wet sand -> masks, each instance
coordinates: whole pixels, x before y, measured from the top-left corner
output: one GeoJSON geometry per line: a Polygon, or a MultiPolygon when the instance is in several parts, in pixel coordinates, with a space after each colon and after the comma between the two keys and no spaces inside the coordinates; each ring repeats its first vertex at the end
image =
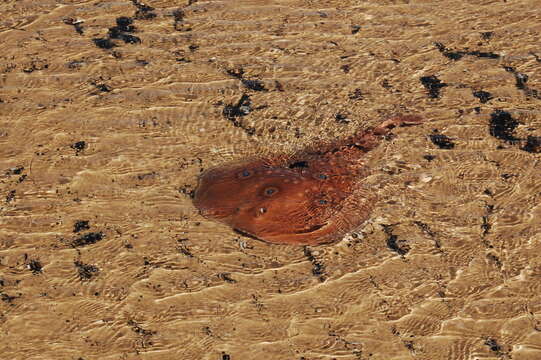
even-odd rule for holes
{"type": "Polygon", "coordinates": [[[541,112],[541,15],[537,1],[320,1],[148,1],[25,1],[0,3],[0,347],[1,359],[194,359],[217,360],[262,359],[282,360],[453,359],[541,359],[541,112]],[[366,158],[373,172],[365,181],[380,198],[367,222],[349,235],[327,246],[274,246],[241,236],[227,227],[200,217],[191,201],[199,173],[215,165],[256,154],[298,150],[314,142],[345,137],[397,113],[417,113],[428,119],[423,125],[400,129],[366,158]]]}

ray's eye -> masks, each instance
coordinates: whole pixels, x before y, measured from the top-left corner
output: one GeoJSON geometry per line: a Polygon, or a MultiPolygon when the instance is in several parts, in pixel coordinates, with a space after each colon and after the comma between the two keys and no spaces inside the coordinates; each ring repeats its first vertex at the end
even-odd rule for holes
{"type": "Polygon", "coordinates": [[[317,199],[317,204],[320,205],[326,205],[328,204],[328,200],[323,199],[319,199],[318,201],[317,199]]]}
{"type": "Polygon", "coordinates": [[[275,187],[268,187],[264,189],[263,194],[268,197],[274,196],[277,192],[278,194],[278,189],[275,187]]]}
{"type": "Polygon", "coordinates": [[[244,179],[249,178],[253,175],[253,171],[246,169],[243,170],[237,174],[237,177],[241,179],[244,179]]]}
{"type": "Polygon", "coordinates": [[[328,179],[328,176],[325,174],[318,174],[317,178],[318,177],[320,179],[324,180],[328,179]]]}

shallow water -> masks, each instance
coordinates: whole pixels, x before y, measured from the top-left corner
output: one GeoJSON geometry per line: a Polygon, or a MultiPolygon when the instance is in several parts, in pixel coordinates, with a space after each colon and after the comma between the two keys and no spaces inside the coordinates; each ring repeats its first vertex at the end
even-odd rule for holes
{"type": "Polygon", "coordinates": [[[146,5],[130,1],[3,1],[0,10],[0,359],[308,359],[541,359],[541,171],[537,136],[541,138],[541,61],[539,8],[536,1],[360,1],[182,1],[151,1],[146,5]],[[373,172],[365,181],[380,198],[369,220],[351,235],[330,245],[315,247],[276,246],[252,240],[199,216],[190,198],[202,169],[255,154],[297,150],[317,140],[332,140],[379,123],[385,117],[398,112],[422,114],[428,121],[420,126],[400,129],[366,158],[373,172]]]}

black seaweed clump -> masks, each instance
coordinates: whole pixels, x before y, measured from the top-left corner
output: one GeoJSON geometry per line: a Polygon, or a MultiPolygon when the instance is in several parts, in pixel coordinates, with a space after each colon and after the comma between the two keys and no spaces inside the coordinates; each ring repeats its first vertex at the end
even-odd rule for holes
{"type": "Polygon", "coordinates": [[[402,256],[407,254],[409,252],[410,248],[407,244],[400,244],[401,241],[399,241],[397,235],[391,234],[390,234],[387,239],[387,244],[388,248],[402,256]]]}
{"type": "Polygon", "coordinates": [[[6,196],[6,203],[8,203],[14,200],[16,195],[16,190],[10,190],[6,196]]]}
{"type": "Polygon", "coordinates": [[[432,134],[428,136],[432,142],[433,143],[441,149],[453,149],[455,145],[452,141],[452,139],[442,134],[432,134]]]}
{"type": "Polygon", "coordinates": [[[240,80],[243,85],[247,88],[251,90],[258,91],[268,91],[260,80],[254,79],[256,80],[252,80],[243,78],[244,72],[243,68],[235,70],[230,69],[226,71],[228,75],[240,80]]]}
{"type": "Polygon", "coordinates": [[[84,246],[96,243],[104,238],[104,234],[101,232],[91,232],[86,234],[79,237],[72,241],[72,246],[77,247],[84,246]]]}
{"type": "Polygon", "coordinates": [[[489,129],[490,135],[498,139],[503,140],[507,142],[513,143],[521,139],[514,136],[514,131],[519,123],[514,119],[512,117],[510,113],[502,110],[497,110],[491,114],[489,129]]]}
{"type": "Polygon", "coordinates": [[[452,60],[458,60],[467,55],[475,56],[480,58],[499,59],[501,56],[498,54],[490,52],[482,52],[477,50],[471,51],[466,50],[458,51],[453,51],[445,47],[442,43],[436,42],[434,44],[439,51],[446,57],[452,60]]]}
{"type": "Polygon", "coordinates": [[[75,222],[73,232],[76,233],[81,232],[79,231],[87,230],[90,228],[88,220],[79,220],[75,222]]]}
{"type": "Polygon", "coordinates": [[[495,32],[482,32],[481,35],[482,39],[485,40],[489,40],[493,37],[494,33],[495,32]]]}
{"type": "Polygon", "coordinates": [[[515,78],[515,84],[516,88],[524,92],[526,96],[530,96],[541,100],[541,95],[538,90],[530,88],[527,84],[528,79],[528,75],[523,73],[518,72],[514,67],[504,66],[504,68],[507,72],[511,72],[515,78]]]}
{"type": "Polygon", "coordinates": [[[1,300],[7,303],[11,303],[19,296],[11,296],[7,294],[3,293],[0,292],[0,300],[1,300]]]}
{"type": "Polygon", "coordinates": [[[76,150],[76,155],[79,155],[80,152],[84,150],[87,146],[86,142],[84,141],[80,141],[76,142],[69,146],[73,149],[76,150]]]}
{"type": "Polygon", "coordinates": [[[239,100],[235,105],[231,104],[226,105],[223,110],[223,115],[230,120],[234,122],[235,126],[241,126],[236,124],[235,125],[236,118],[248,115],[251,111],[251,102],[249,96],[244,93],[239,100]]]}
{"type": "Polygon", "coordinates": [[[495,353],[498,357],[502,357],[507,354],[503,351],[502,346],[498,344],[498,343],[495,339],[491,338],[486,338],[484,344],[489,347],[491,351],[495,353]]]}
{"type": "Polygon", "coordinates": [[[532,153],[541,153],[541,137],[537,136],[528,136],[526,140],[526,141],[525,145],[520,148],[521,150],[532,153]]]}
{"type": "Polygon", "coordinates": [[[249,89],[256,91],[267,91],[267,90],[264,85],[261,81],[256,79],[257,80],[242,79],[241,81],[244,86],[249,89]]]}
{"type": "Polygon", "coordinates": [[[440,89],[447,86],[447,84],[446,83],[442,83],[440,79],[439,79],[434,75],[430,75],[432,76],[425,76],[420,78],[420,80],[423,86],[428,90],[428,94],[430,98],[439,98],[440,96],[440,89]]]}
{"type": "Polygon", "coordinates": [[[139,37],[129,34],[134,32],[136,28],[133,24],[133,18],[123,16],[116,18],[116,26],[109,28],[108,34],[106,38],[94,38],[93,40],[95,45],[100,48],[105,49],[111,49],[117,46],[111,39],[118,39],[130,44],[137,44],[141,43],[141,39],[139,37]]]}
{"type": "Polygon", "coordinates": [[[313,275],[318,277],[322,283],[325,279],[325,268],[324,264],[319,261],[319,260],[315,258],[311,251],[308,247],[304,247],[304,254],[309,261],[311,262],[313,267],[312,270],[313,275]]]}
{"type": "Polygon", "coordinates": [[[135,16],[137,19],[146,20],[152,19],[156,17],[156,13],[152,12],[154,8],[138,1],[139,0],[132,0],[132,4],[136,6],[138,10],[136,11],[135,16]]]}
{"type": "Polygon", "coordinates": [[[388,236],[386,242],[389,249],[393,251],[402,256],[406,255],[410,251],[410,247],[405,240],[399,240],[397,235],[393,235],[392,225],[383,225],[383,230],[388,236]]]}
{"type": "Polygon", "coordinates": [[[108,34],[109,38],[114,39],[119,39],[127,43],[134,44],[141,43],[141,39],[139,37],[129,34],[135,31],[135,26],[132,25],[134,19],[127,17],[120,17],[116,19],[117,26],[110,28],[108,34]]]}
{"type": "Polygon", "coordinates": [[[33,274],[38,274],[42,272],[42,266],[40,262],[36,260],[31,260],[28,264],[28,269],[32,271],[33,274]]]}
{"type": "Polygon", "coordinates": [[[491,94],[490,93],[485,91],[479,90],[480,91],[475,91],[473,92],[473,96],[477,97],[481,103],[485,103],[492,99],[493,98],[491,94]]]}
{"type": "Polygon", "coordinates": [[[18,166],[11,168],[6,171],[5,174],[9,176],[10,175],[20,175],[24,169],[24,167],[22,166],[18,166]]]}
{"type": "Polygon", "coordinates": [[[349,124],[350,122],[350,121],[345,114],[338,113],[336,114],[335,115],[335,119],[337,123],[344,124],[349,124]]]}
{"type": "Polygon", "coordinates": [[[96,46],[103,49],[110,49],[117,46],[108,38],[94,38],[93,41],[96,46]]]}
{"type": "Polygon", "coordinates": [[[88,280],[90,279],[99,272],[99,268],[93,265],[85,264],[80,261],[75,261],[74,264],[78,271],[79,278],[82,280],[88,280]]]}

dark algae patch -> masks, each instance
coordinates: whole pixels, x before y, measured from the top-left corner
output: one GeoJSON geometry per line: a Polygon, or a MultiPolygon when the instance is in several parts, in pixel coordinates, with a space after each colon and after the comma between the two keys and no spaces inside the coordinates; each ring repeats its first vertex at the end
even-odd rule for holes
{"type": "Polygon", "coordinates": [[[74,223],[74,228],[73,232],[76,233],[80,232],[84,230],[88,230],[90,228],[88,220],[79,220],[74,223]]]}
{"type": "Polygon", "coordinates": [[[129,34],[135,31],[135,26],[132,25],[134,19],[127,17],[120,17],[116,19],[117,25],[113,27],[109,28],[109,32],[108,34],[109,38],[114,39],[118,39],[123,41],[126,43],[134,44],[141,43],[141,41],[139,37],[129,34]]]}
{"type": "Polygon", "coordinates": [[[336,113],[338,114],[335,114],[335,118],[336,122],[342,124],[346,124],[350,123],[350,121],[347,117],[346,115],[340,113],[336,113]]]}
{"type": "Polygon", "coordinates": [[[225,106],[222,112],[225,117],[234,122],[235,127],[240,125],[235,124],[236,118],[248,115],[251,111],[251,102],[249,96],[244,93],[236,104],[229,104],[225,106]]]}
{"type": "Polygon", "coordinates": [[[225,106],[222,112],[223,116],[232,122],[235,127],[243,128],[249,136],[255,134],[255,128],[245,126],[245,124],[237,118],[239,118],[248,115],[252,110],[250,97],[244,93],[236,104],[229,104],[225,106]]]}
{"type": "Polygon", "coordinates": [[[185,14],[183,10],[182,9],[178,9],[173,12],[174,24],[174,29],[177,31],[192,31],[191,27],[187,26],[184,25],[186,25],[184,21],[185,14]]]}
{"type": "Polygon", "coordinates": [[[142,348],[146,348],[153,345],[152,336],[158,333],[157,332],[157,331],[145,329],[140,325],[133,320],[129,320],[127,323],[130,327],[131,325],[131,330],[135,333],[139,335],[139,340],[137,341],[138,345],[142,348]]]}
{"type": "Polygon", "coordinates": [[[498,139],[502,140],[511,144],[515,144],[519,142],[523,144],[520,148],[521,150],[532,153],[541,153],[541,137],[529,135],[526,139],[517,137],[513,134],[520,123],[512,117],[510,113],[502,110],[496,110],[491,115],[489,123],[489,129],[490,135],[498,139]]]}
{"type": "Polygon", "coordinates": [[[520,149],[527,152],[534,153],[541,153],[541,137],[537,136],[528,136],[526,140],[526,143],[520,149]]]}
{"type": "Polygon", "coordinates": [[[507,346],[503,345],[503,346],[498,343],[496,339],[488,337],[485,340],[484,345],[486,345],[490,350],[493,353],[499,358],[504,359],[511,359],[510,348],[507,346]]]}
{"type": "Polygon", "coordinates": [[[242,84],[247,88],[251,90],[258,91],[267,91],[267,90],[264,85],[260,80],[257,80],[241,79],[242,84]]]}
{"type": "Polygon", "coordinates": [[[243,77],[244,73],[244,69],[240,69],[236,70],[226,70],[227,74],[235,78],[240,80],[243,85],[244,86],[249,89],[255,91],[268,91],[260,80],[254,79],[246,79],[243,77]]]}
{"type": "Polygon", "coordinates": [[[116,22],[117,26],[110,28],[110,34],[112,38],[114,33],[123,32],[134,32],[135,30],[135,26],[133,26],[133,19],[129,17],[118,17],[117,19],[116,17],[116,22]]]}
{"type": "Polygon", "coordinates": [[[107,37],[101,38],[94,38],[93,41],[96,46],[103,49],[111,49],[117,46],[113,40],[120,40],[128,44],[137,44],[141,43],[141,39],[131,33],[135,32],[136,28],[133,24],[133,19],[129,17],[124,16],[116,18],[116,26],[109,28],[108,32],[107,37]]]}
{"type": "Polygon", "coordinates": [[[402,256],[406,255],[410,251],[410,247],[405,240],[399,240],[397,235],[393,234],[392,225],[383,225],[384,232],[388,235],[386,242],[388,248],[393,251],[402,256]]]}
{"type": "Polygon", "coordinates": [[[537,99],[541,99],[541,95],[538,90],[530,88],[527,84],[528,79],[528,75],[519,72],[513,67],[508,66],[504,66],[505,70],[513,74],[515,78],[515,84],[516,88],[524,92],[526,96],[533,97],[537,99]]]}
{"type": "Polygon", "coordinates": [[[315,257],[309,248],[305,246],[304,249],[304,254],[308,260],[312,263],[313,268],[312,269],[312,274],[317,277],[318,277],[322,283],[325,279],[325,267],[323,263],[322,263],[317,259],[315,257]]]}
{"type": "Polygon", "coordinates": [[[399,241],[397,236],[393,234],[392,234],[388,236],[387,240],[387,244],[388,248],[402,256],[408,253],[410,249],[408,245],[399,244],[399,241]]]}
{"type": "Polygon", "coordinates": [[[232,278],[230,273],[220,273],[216,276],[218,276],[218,278],[226,282],[231,283],[235,283],[238,281],[232,278]]]}
{"type": "Polygon", "coordinates": [[[490,218],[494,211],[494,205],[490,204],[489,206],[488,204],[485,206],[486,214],[482,216],[482,222],[481,226],[482,232],[483,237],[490,233],[492,226],[490,219],[490,218]]]}
{"type": "Polygon", "coordinates": [[[42,267],[41,263],[37,260],[31,260],[28,264],[27,266],[30,271],[32,271],[33,274],[38,274],[42,272],[42,267]]]}
{"type": "Polygon", "coordinates": [[[495,32],[481,32],[481,37],[483,40],[487,40],[487,41],[491,39],[493,37],[494,33],[495,32]]]}
{"type": "Polygon", "coordinates": [[[113,89],[111,87],[106,84],[100,83],[93,83],[93,84],[99,91],[104,92],[109,92],[113,89]]]}
{"type": "Polygon", "coordinates": [[[114,47],[116,47],[116,44],[109,39],[107,38],[94,38],[93,41],[96,46],[102,49],[111,49],[114,47]]]}
{"type": "Polygon", "coordinates": [[[485,345],[489,346],[490,350],[494,352],[500,352],[501,350],[501,346],[499,346],[496,340],[491,338],[489,338],[485,341],[485,345]]]}
{"type": "Polygon", "coordinates": [[[445,47],[442,43],[437,42],[433,43],[443,56],[456,61],[467,55],[475,56],[479,58],[498,59],[501,57],[500,55],[495,53],[489,52],[483,52],[476,50],[470,51],[469,49],[463,50],[454,51],[449,49],[445,47]]]}
{"type": "Polygon", "coordinates": [[[135,14],[135,18],[143,20],[147,20],[155,18],[157,16],[156,13],[152,12],[154,8],[141,2],[137,0],[132,0],[132,4],[137,7],[137,10],[135,14]]]}
{"type": "Polygon", "coordinates": [[[477,97],[481,103],[485,103],[492,99],[493,98],[491,94],[490,93],[485,91],[479,90],[480,91],[475,91],[473,92],[473,96],[477,97]]]}
{"type": "Polygon", "coordinates": [[[354,91],[348,94],[348,98],[351,100],[361,100],[364,98],[361,89],[357,88],[354,91]]]}
{"type": "Polygon", "coordinates": [[[440,96],[440,92],[441,88],[445,87],[448,85],[446,83],[442,83],[440,79],[439,79],[434,75],[430,75],[432,76],[425,76],[420,78],[420,80],[422,84],[428,92],[428,96],[431,98],[439,98],[440,96]]]}
{"type": "Polygon", "coordinates": [[[18,166],[11,168],[6,171],[5,174],[9,176],[12,175],[20,175],[24,169],[24,167],[22,166],[18,166]]]}
{"type": "Polygon", "coordinates": [[[5,293],[0,292],[0,300],[7,303],[11,303],[17,298],[19,297],[15,296],[11,296],[5,293]]]}
{"type": "Polygon", "coordinates": [[[86,142],[84,141],[79,141],[74,143],[69,147],[76,150],[76,153],[77,155],[87,147],[86,142]]]}
{"type": "Polygon", "coordinates": [[[8,203],[14,200],[15,199],[16,191],[17,190],[10,190],[6,196],[6,200],[5,198],[6,203],[8,203]]]}
{"type": "Polygon", "coordinates": [[[81,280],[90,280],[91,278],[99,273],[99,269],[96,266],[82,263],[83,262],[76,260],[74,264],[78,272],[78,275],[81,280]]]}
{"type": "Polygon", "coordinates": [[[23,68],[22,71],[25,73],[31,73],[35,71],[38,71],[48,69],[49,65],[46,60],[37,58],[38,59],[32,59],[29,65],[23,68]]]}
{"type": "Polygon", "coordinates": [[[193,258],[194,256],[185,243],[188,239],[187,238],[183,238],[177,240],[178,245],[177,248],[179,252],[188,257],[193,258]]]}
{"type": "Polygon", "coordinates": [[[71,242],[71,245],[75,247],[79,247],[88,245],[93,244],[103,239],[105,235],[101,232],[91,232],[77,238],[71,242]]]}
{"type": "Polygon", "coordinates": [[[439,147],[441,149],[445,149],[450,150],[448,149],[453,149],[455,145],[452,141],[453,140],[445,135],[436,133],[437,134],[430,134],[429,137],[432,143],[439,147]]]}
{"type": "Polygon", "coordinates": [[[517,120],[513,119],[510,113],[502,110],[495,110],[491,115],[489,126],[490,135],[498,139],[503,140],[507,142],[513,143],[521,139],[514,137],[514,132],[519,123],[517,120]]]}
{"type": "Polygon", "coordinates": [[[462,58],[465,54],[463,52],[451,51],[452,50],[446,48],[442,43],[436,42],[434,44],[439,51],[446,57],[452,60],[458,60],[462,58]]]}

